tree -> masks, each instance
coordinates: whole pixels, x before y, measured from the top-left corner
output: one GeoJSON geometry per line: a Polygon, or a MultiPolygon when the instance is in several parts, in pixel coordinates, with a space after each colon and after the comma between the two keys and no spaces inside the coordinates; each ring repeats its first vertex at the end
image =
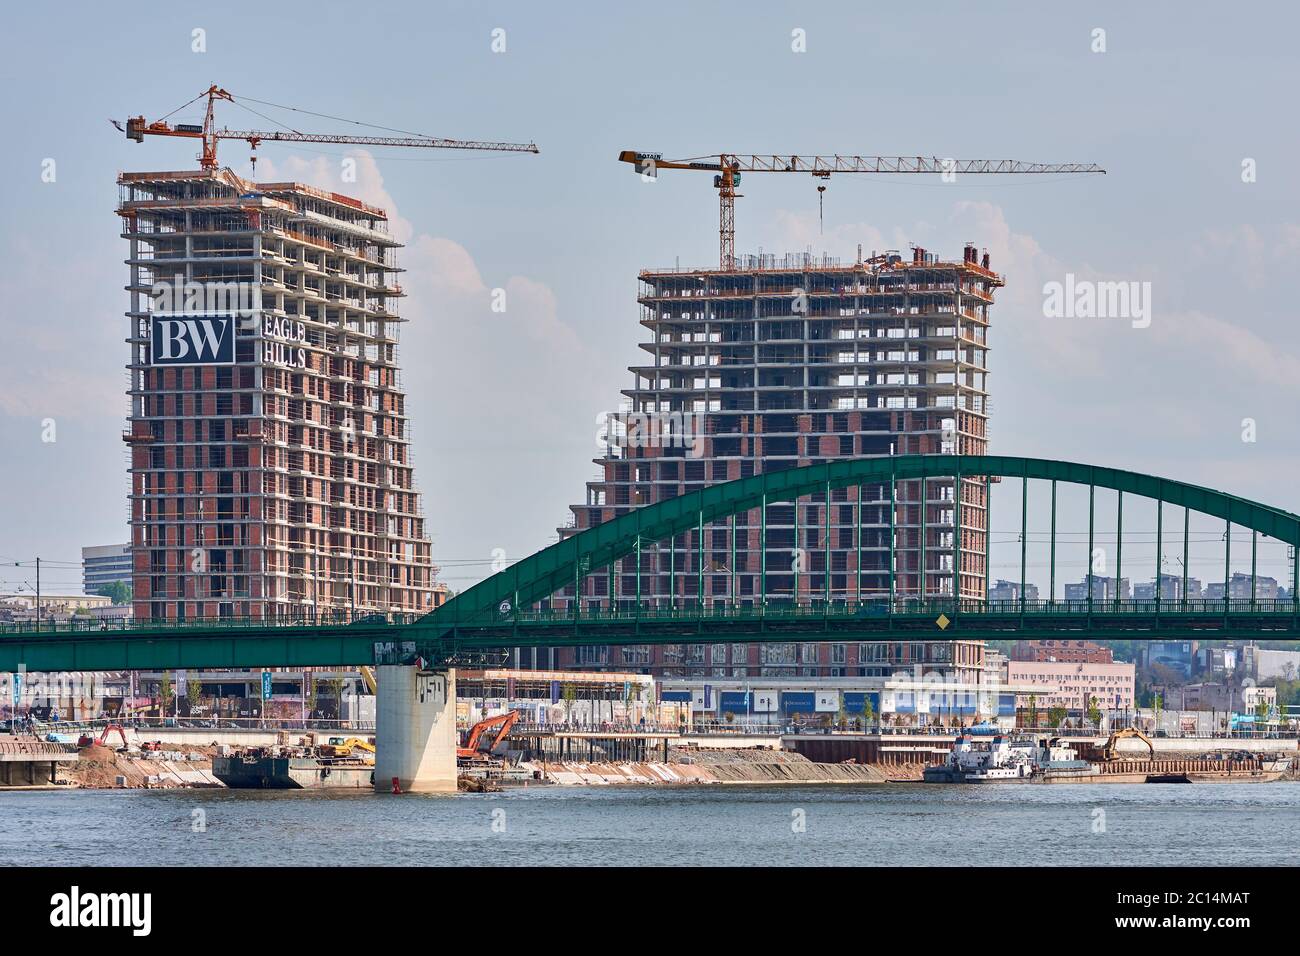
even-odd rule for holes
{"type": "Polygon", "coordinates": [[[319,700],[319,682],[314,671],[309,670],[304,673],[305,686],[304,691],[304,698],[306,717],[314,716],[319,700]]]}
{"type": "Polygon", "coordinates": [[[864,699],[862,711],[864,725],[864,729],[869,728],[875,723],[876,717],[873,703],[869,694],[864,694],[864,699]]]}
{"type": "Polygon", "coordinates": [[[132,599],[132,588],[130,584],[120,581],[115,581],[97,588],[96,593],[102,596],[107,596],[111,598],[114,605],[125,605],[130,603],[132,599]]]}
{"type": "Polygon", "coordinates": [[[194,714],[198,709],[201,703],[202,687],[198,672],[190,669],[186,674],[186,705],[189,713],[194,714]]]}
{"type": "Polygon", "coordinates": [[[1095,696],[1089,696],[1087,708],[1086,712],[1088,720],[1095,726],[1100,726],[1101,713],[1097,700],[1095,696]]]}
{"type": "Polygon", "coordinates": [[[341,719],[342,713],[342,703],[343,693],[346,682],[342,676],[336,676],[326,682],[334,699],[335,705],[335,717],[341,719]]]}
{"type": "Polygon", "coordinates": [[[562,689],[561,699],[563,703],[566,723],[570,722],[573,707],[577,699],[577,691],[576,686],[572,683],[565,683],[562,689]]]}
{"type": "Polygon", "coordinates": [[[624,696],[625,712],[624,717],[626,722],[630,725],[634,723],[633,718],[633,711],[634,705],[639,698],[641,688],[635,683],[630,681],[625,684],[626,688],[624,696]]]}
{"type": "Polygon", "coordinates": [[[1059,727],[1066,718],[1068,713],[1065,707],[1060,705],[1056,705],[1048,709],[1047,717],[1048,725],[1054,729],[1059,727]]]}
{"type": "Polygon", "coordinates": [[[169,670],[164,669],[161,673],[158,686],[158,694],[160,710],[160,716],[166,716],[171,710],[174,698],[171,674],[169,670]]]}
{"type": "Polygon", "coordinates": [[[1028,704],[1028,714],[1027,714],[1029,726],[1034,727],[1038,725],[1037,694],[1030,694],[1028,704]]]}

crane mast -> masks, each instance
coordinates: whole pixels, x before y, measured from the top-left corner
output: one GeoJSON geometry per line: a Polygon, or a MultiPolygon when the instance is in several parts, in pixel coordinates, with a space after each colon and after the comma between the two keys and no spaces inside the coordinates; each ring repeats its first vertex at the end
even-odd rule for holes
{"type": "Polygon", "coordinates": [[[715,171],[714,184],[719,196],[720,269],[727,270],[734,268],[735,199],[741,196],[736,190],[744,173],[805,173],[823,181],[838,173],[975,175],[996,174],[1105,173],[1105,169],[1093,163],[1043,163],[1001,159],[956,159],[933,157],[830,155],[718,154],[716,160],[712,156],[678,160],[664,160],[661,154],[625,150],[619,153],[618,161],[633,164],[637,172],[654,176],[658,169],[715,171]]]}

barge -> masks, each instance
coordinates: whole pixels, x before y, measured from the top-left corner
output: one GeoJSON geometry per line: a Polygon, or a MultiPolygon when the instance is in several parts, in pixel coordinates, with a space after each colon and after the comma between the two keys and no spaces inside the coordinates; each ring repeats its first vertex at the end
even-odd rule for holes
{"type": "Polygon", "coordinates": [[[241,789],[369,789],[374,785],[374,757],[353,754],[359,742],[350,739],[345,746],[339,738],[331,738],[331,746],[298,748],[251,748],[217,755],[213,758],[212,775],[227,787],[241,789]]]}

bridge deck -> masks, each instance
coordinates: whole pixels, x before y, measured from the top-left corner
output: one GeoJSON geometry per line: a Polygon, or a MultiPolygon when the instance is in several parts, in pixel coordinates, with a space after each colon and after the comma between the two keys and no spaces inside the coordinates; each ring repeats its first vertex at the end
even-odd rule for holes
{"type": "Polygon", "coordinates": [[[388,620],[372,615],[351,624],[248,620],[172,622],[74,622],[56,627],[29,624],[0,626],[0,671],[152,670],[171,668],[319,667],[414,660],[417,655],[432,663],[472,665],[488,653],[510,647],[552,647],[603,644],[734,643],[765,641],[810,641],[969,640],[1070,637],[1133,639],[1172,639],[1221,637],[1300,640],[1300,605],[1290,600],[1070,602],[931,602],[904,601],[824,602],[761,606],[718,603],[701,606],[641,606],[585,613],[577,618],[559,610],[475,614],[471,620],[388,620]]]}

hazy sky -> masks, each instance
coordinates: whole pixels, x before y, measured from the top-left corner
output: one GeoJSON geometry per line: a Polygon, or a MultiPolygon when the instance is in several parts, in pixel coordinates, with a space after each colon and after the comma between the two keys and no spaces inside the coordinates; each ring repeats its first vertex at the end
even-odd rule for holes
{"type": "MultiPolygon", "coordinates": [[[[716,196],[708,174],[667,172],[650,184],[614,160],[622,147],[690,157],[711,152],[832,152],[1101,162],[1108,176],[1005,179],[839,176],[828,183],[825,233],[818,229],[816,181],[804,176],[746,176],[737,210],[737,252],[825,251],[851,260],[856,250],[919,245],[953,258],[966,240],[986,248],[1007,282],[992,315],[992,451],[1107,464],[1187,480],[1300,511],[1299,340],[1293,282],[1300,264],[1294,40],[1300,18],[1291,7],[1113,3],[1066,9],[1040,4],[658,3],[648,5],[496,4],[130,5],[25,5],[8,12],[0,46],[7,148],[0,150],[0,562],[34,557],[75,562],[82,546],[127,540],[125,246],[115,213],[117,171],[195,167],[193,140],[128,142],[106,120],[163,116],[214,82],[241,96],[443,137],[537,141],[541,155],[476,156],[408,150],[359,151],[359,182],[338,180],[345,147],[260,149],[259,177],[297,178],[385,204],[405,240],[402,362],[413,422],[414,458],[436,559],[456,589],[485,574],[494,548],[515,559],[549,543],[595,469],[597,414],[615,407],[639,357],[635,275],[641,267],[717,263],[716,196]],[[1044,317],[1044,285],[1067,278],[1150,283],[1151,320],[1044,317]],[[506,312],[490,310],[495,288],[506,289],[506,312]],[[1254,419],[1257,441],[1243,442],[1243,419],[1254,419]],[[41,441],[46,418],[56,423],[55,442],[41,441]],[[1248,158],[1258,178],[1242,182],[1248,158]]],[[[1016,577],[1019,489],[1009,482],[994,497],[995,576],[1016,577]]],[[[1191,562],[1198,577],[1223,576],[1218,531],[1207,525],[1191,562]]],[[[267,116],[304,131],[358,131],[346,124],[252,104],[267,116]]],[[[222,103],[218,123],[236,128],[277,128],[254,113],[222,103]]],[[[1125,573],[1150,579],[1154,549],[1125,546],[1125,573]]],[[[220,159],[248,176],[248,147],[226,141],[220,159]]],[[[1282,576],[1284,551],[1263,547],[1261,570],[1282,576]]],[[[47,589],[79,586],[79,571],[50,574],[47,589]]],[[[1128,528],[1155,528],[1138,505],[1124,509],[1128,528]]],[[[1046,584],[1045,557],[1031,550],[1029,578],[1046,584]]],[[[1057,579],[1079,578],[1083,545],[1057,579]]],[[[0,591],[29,574],[0,568],[0,591]]],[[[1037,496],[1030,531],[1047,529],[1037,496]]],[[[1248,538],[1232,546],[1248,570],[1248,538]]],[[[1062,529],[1083,528],[1077,507],[1062,529]]]]}

